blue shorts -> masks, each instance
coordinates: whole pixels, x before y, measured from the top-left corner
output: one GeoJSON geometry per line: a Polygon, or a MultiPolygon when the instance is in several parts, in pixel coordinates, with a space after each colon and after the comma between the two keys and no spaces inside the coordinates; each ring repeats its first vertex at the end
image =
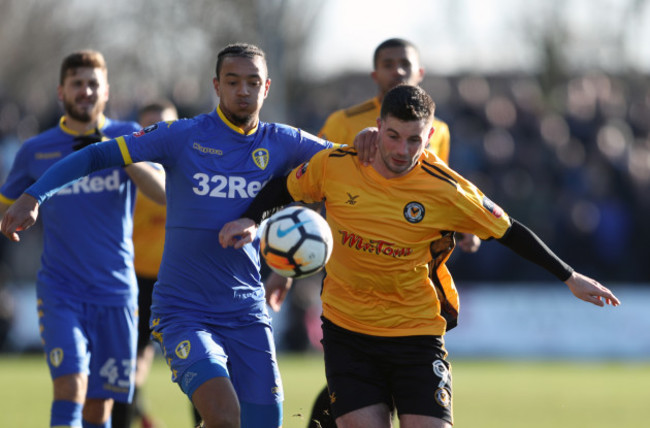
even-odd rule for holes
{"type": "Polygon", "coordinates": [[[107,306],[66,300],[50,296],[46,297],[39,296],[37,305],[39,317],[40,333],[52,379],[65,375],[80,373],[88,374],[88,398],[112,398],[119,402],[129,402],[133,396],[137,333],[137,307],[107,306]]]}
{"type": "Polygon", "coordinates": [[[160,344],[163,353],[172,371],[172,378],[191,399],[196,388],[209,379],[217,377],[229,377],[241,403],[268,405],[283,402],[283,393],[271,328],[268,324],[260,322],[238,327],[224,327],[201,320],[180,319],[176,317],[160,317],[153,312],[151,325],[153,338],[160,344]]]}

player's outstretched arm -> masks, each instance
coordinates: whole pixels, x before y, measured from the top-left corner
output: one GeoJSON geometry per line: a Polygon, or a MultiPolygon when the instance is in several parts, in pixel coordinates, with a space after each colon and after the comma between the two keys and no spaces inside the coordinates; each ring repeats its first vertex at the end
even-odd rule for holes
{"type": "Polygon", "coordinates": [[[38,211],[39,205],[36,199],[30,195],[23,193],[5,212],[0,224],[0,230],[10,241],[19,242],[20,240],[17,231],[26,230],[34,224],[38,216],[38,211]]]}
{"type": "Polygon", "coordinates": [[[512,219],[512,224],[504,236],[498,239],[500,243],[508,247],[524,258],[542,267],[554,275],[568,286],[574,295],[580,299],[602,307],[606,303],[616,307],[621,303],[611,291],[594,280],[576,272],[556,255],[536,234],[518,221],[512,219]]]}
{"type": "Polygon", "coordinates": [[[576,297],[587,302],[589,302],[601,307],[606,303],[613,306],[617,306],[621,303],[616,296],[607,288],[602,285],[597,281],[591,278],[574,271],[565,283],[576,297]]]}

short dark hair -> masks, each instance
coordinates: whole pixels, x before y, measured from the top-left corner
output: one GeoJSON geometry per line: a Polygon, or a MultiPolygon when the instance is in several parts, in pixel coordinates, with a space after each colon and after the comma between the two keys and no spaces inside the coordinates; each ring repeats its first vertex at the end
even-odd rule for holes
{"type": "Polygon", "coordinates": [[[81,50],[73,53],[64,58],[61,65],[60,74],[60,84],[63,85],[65,78],[74,70],[81,67],[98,68],[106,71],[107,69],[105,60],[103,56],[100,52],[93,50],[81,50]]]}
{"type": "Polygon", "coordinates": [[[244,43],[235,43],[233,44],[229,44],[218,53],[216,67],[216,77],[218,81],[224,58],[230,57],[240,57],[252,59],[257,56],[261,58],[266,66],[266,60],[264,51],[255,45],[244,43]]]}
{"type": "Polygon", "coordinates": [[[138,121],[141,121],[142,117],[146,114],[151,113],[162,113],[166,110],[172,110],[175,112],[177,111],[176,107],[170,100],[164,99],[160,99],[144,105],[138,109],[138,121]]]}
{"type": "Polygon", "coordinates": [[[377,64],[380,52],[385,49],[398,47],[405,48],[413,48],[419,57],[419,52],[416,46],[411,42],[407,40],[400,38],[391,38],[383,42],[375,49],[373,57],[373,67],[376,71],[377,67],[377,64]]]}
{"type": "Polygon", "coordinates": [[[381,119],[385,119],[389,115],[403,121],[413,121],[425,119],[433,119],[435,108],[435,104],[431,97],[421,88],[417,86],[405,85],[398,85],[387,92],[383,99],[380,114],[381,119]]]}

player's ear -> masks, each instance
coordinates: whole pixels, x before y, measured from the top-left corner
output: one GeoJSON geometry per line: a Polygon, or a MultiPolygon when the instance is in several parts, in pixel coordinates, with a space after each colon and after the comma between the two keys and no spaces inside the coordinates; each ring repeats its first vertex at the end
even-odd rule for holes
{"type": "Polygon", "coordinates": [[[213,80],[213,86],[218,97],[219,96],[220,98],[220,94],[219,81],[217,77],[214,77],[213,80]]]}
{"type": "Polygon", "coordinates": [[[264,98],[266,98],[268,95],[269,90],[271,83],[271,79],[269,78],[267,78],[265,82],[264,98]]]}
{"type": "Polygon", "coordinates": [[[425,73],[425,69],[422,67],[420,67],[417,72],[419,77],[419,79],[418,84],[419,84],[423,81],[425,73]]]}
{"type": "Polygon", "coordinates": [[[427,141],[431,138],[435,131],[435,129],[432,125],[431,127],[428,135],[427,141]]]}
{"type": "Polygon", "coordinates": [[[63,101],[63,87],[62,85],[58,85],[57,88],[57,96],[59,101],[63,101]]]}

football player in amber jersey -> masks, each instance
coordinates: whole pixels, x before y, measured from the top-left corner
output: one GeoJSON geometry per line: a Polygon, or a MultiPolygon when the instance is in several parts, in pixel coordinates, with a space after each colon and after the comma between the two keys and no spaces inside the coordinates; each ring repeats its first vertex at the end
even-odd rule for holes
{"type": "MultiPolygon", "coordinates": [[[[373,59],[373,70],[370,74],[377,87],[377,95],[361,103],[342,110],[337,110],[328,117],[318,136],[349,146],[357,132],[367,127],[374,127],[380,114],[381,103],[386,92],[399,84],[418,85],[422,82],[425,71],[421,64],[417,47],[409,41],[399,38],[393,38],[384,41],[375,48],[373,59]]],[[[435,130],[428,142],[427,149],[449,164],[450,142],[450,132],[447,123],[434,117],[433,126],[435,130]]],[[[325,387],[317,397],[312,409],[308,428],[336,428],[329,408],[329,396],[325,387]]],[[[270,281],[266,283],[267,291],[267,299],[272,308],[278,310],[287,291],[283,289],[281,281],[270,281]]],[[[455,234],[458,245],[463,251],[471,253],[476,252],[480,246],[480,240],[473,234],[455,234]]]]}
{"type": "Polygon", "coordinates": [[[334,236],[334,246],[322,289],[323,317],[323,342],[327,380],[332,400],[332,409],[338,428],[369,426],[381,428],[391,427],[389,408],[394,404],[402,427],[448,428],[453,424],[451,372],[443,339],[451,315],[446,309],[458,310],[458,296],[445,262],[451,250],[447,230],[476,234],[483,239],[496,239],[523,257],[541,266],[565,283],[576,297],[599,306],[620,304],[610,290],[594,280],[576,272],[552,252],[533,232],[509,216],[473,185],[424,148],[432,132],[434,103],[425,91],[415,86],[400,85],[385,94],[379,121],[378,152],[368,167],[359,161],[356,150],[351,148],[328,150],[318,153],[307,163],[295,169],[287,177],[273,180],[261,191],[240,219],[226,224],[219,234],[220,244],[237,248],[255,239],[256,226],[269,209],[295,201],[312,202],[325,201],[327,219],[334,236]]]}
{"type": "MultiPolygon", "coordinates": [[[[373,70],[370,75],[377,85],[378,92],[376,96],[360,104],[332,113],[319,133],[321,137],[337,143],[352,146],[356,134],[367,127],[374,127],[379,116],[381,102],[386,92],[399,84],[419,85],[424,77],[424,70],[420,63],[419,53],[415,45],[405,39],[393,38],[382,42],[375,50],[373,57],[373,70]]],[[[436,131],[429,140],[427,149],[439,156],[444,162],[449,163],[450,137],[449,129],[446,123],[434,117],[434,127],[436,131]]],[[[271,273],[265,285],[267,293],[267,302],[273,310],[278,312],[293,281],[281,278],[278,274],[271,273]]],[[[467,252],[476,252],[480,246],[480,241],[476,236],[469,234],[457,236],[459,248],[467,252]]]]}
{"type": "MultiPolygon", "coordinates": [[[[376,96],[359,104],[332,113],[327,119],[319,134],[323,138],[342,144],[351,146],[356,134],[364,128],[376,126],[376,121],[379,116],[381,104],[384,96],[388,91],[399,84],[418,85],[422,82],[425,70],[420,63],[419,52],[414,44],[404,39],[393,38],[382,42],[375,50],[373,58],[373,70],[370,75],[377,85],[378,92],[376,96]]],[[[429,140],[427,148],[447,163],[449,159],[450,133],[446,123],[434,117],[433,125],[436,131],[429,140]]]]}

